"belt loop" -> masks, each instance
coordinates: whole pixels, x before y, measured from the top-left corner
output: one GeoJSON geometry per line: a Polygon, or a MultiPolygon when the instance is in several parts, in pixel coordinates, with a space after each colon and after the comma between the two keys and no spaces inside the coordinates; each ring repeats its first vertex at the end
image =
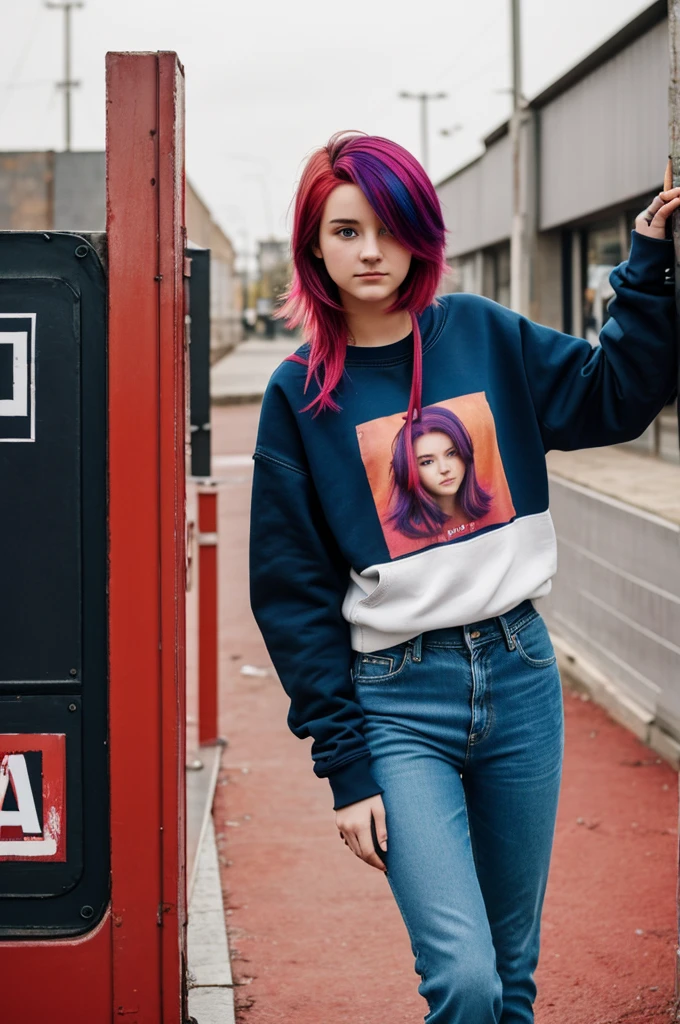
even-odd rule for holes
{"type": "Polygon", "coordinates": [[[511,635],[509,627],[504,616],[500,615],[498,619],[504,634],[505,641],[509,651],[515,650],[516,646],[514,636],[511,635]]]}
{"type": "Polygon", "coordinates": [[[412,660],[415,662],[421,662],[422,658],[422,633],[409,640],[412,652],[412,660]]]}

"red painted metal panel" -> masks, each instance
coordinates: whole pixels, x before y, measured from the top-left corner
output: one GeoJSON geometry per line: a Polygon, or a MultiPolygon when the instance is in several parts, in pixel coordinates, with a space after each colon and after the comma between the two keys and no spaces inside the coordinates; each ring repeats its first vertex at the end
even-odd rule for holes
{"type": "Polygon", "coordinates": [[[179,1024],[182,1020],[186,906],[184,875],[184,510],[183,191],[183,77],[175,54],[107,54],[107,219],[109,268],[110,652],[111,816],[112,825],[113,975],[115,1013],[134,1024],[179,1024]]]}
{"type": "Polygon", "coordinates": [[[164,1024],[183,1021],[184,986],[186,951],[186,916],[185,731],[186,653],[185,630],[186,553],[186,477],[189,431],[185,367],[187,358],[185,330],[184,255],[186,247],[184,153],[184,72],[174,53],[159,54],[158,187],[159,191],[160,349],[160,481],[161,655],[162,813],[164,825],[162,852],[162,999],[164,1024]]]}
{"type": "Polygon", "coordinates": [[[218,738],[218,632],[217,521],[217,492],[215,488],[199,490],[199,692],[199,744],[215,743],[218,738]]]}
{"type": "MultiPolygon", "coordinates": [[[[31,1024],[44,1021],[50,1024],[72,1024],[83,1021],[93,1024],[112,1024],[114,1018],[112,1010],[111,967],[111,941],[112,925],[110,909],[96,928],[82,939],[48,940],[37,942],[3,941],[1,950],[3,983],[0,1013],[1,1024],[31,1024]]],[[[123,1018],[130,1024],[133,1018],[123,1018]]]]}

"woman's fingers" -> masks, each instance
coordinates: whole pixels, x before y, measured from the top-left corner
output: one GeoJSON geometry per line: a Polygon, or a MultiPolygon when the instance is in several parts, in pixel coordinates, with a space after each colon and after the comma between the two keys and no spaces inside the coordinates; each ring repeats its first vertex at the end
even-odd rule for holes
{"type": "Polygon", "coordinates": [[[665,221],[680,204],[680,197],[676,197],[660,207],[655,214],[655,217],[660,217],[665,221]]]}
{"type": "Polygon", "coordinates": [[[386,844],[385,810],[381,795],[376,795],[342,808],[336,812],[336,824],[341,837],[349,848],[360,858],[382,871],[387,871],[385,866],[375,850],[372,832],[372,824],[375,824],[379,845],[386,844]]]}
{"type": "Polygon", "coordinates": [[[675,188],[660,193],[650,202],[649,206],[638,215],[635,222],[635,228],[638,233],[661,239],[666,238],[666,223],[668,219],[680,205],[680,188],[675,188]]]}
{"type": "Polygon", "coordinates": [[[387,848],[387,839],[386,816],[383,803],[373,813],[373,818],[375,825],[376,834],[378,843],[382,850],[386,852],[387,848]]]}
{"type": "Polygon", "coordinates": [[[374,849],[370,826],[362,828],[356,837],[361,851],[359,855],[370,865],[384,872],[386,868],[382,861],[374,849]]]}

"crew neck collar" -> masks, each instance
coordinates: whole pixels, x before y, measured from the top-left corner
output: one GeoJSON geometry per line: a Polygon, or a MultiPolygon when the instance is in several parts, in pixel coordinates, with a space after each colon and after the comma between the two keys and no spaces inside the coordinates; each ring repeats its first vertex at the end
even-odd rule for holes
{"type": "Polygon", "coordinates": [[[345,364],[359,364],[367,362],[388,362],[396,359],[400,360],[412,354],[413,342],[413,329],[407,336],[395,342],[383,345],[369,346],[348,345],[345,358],[345,364]]]}
{"type": "MultiPolygon", "coordinates": [[[[404,362],[412,358],[413,354],[413,329],[406,336],[393,343],[377,346],[347,346],[345,358],[345,365],[383,365],[404,362]]],[[[417,315],[424,352],[434,343],[439,330],[433,330],[433,307],[429,306],[422,314],[417,315]]]]}

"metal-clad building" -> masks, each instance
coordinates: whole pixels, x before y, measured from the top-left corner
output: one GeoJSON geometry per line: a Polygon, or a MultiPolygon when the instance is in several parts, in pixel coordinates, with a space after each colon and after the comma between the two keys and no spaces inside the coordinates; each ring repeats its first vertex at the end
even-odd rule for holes
{"type": "Polygon", "coordinates": [[[662,183],[668,152],[668,127],[667,106],[669,63],[667,21],[665,17],[648,29],[647,24],[665,10],[665,4],[655,4],[641,19],[642,34],[630,41],[631,25],[616,37],[620,50],[610,42],[598,51],[603,62],[588,70],[595,62],[593,56],[585,63],[584,75],[571,82],[569,76],[534,100],[539,122],[539,229],[546,231],[617,206],[621,211],[633,206],[638,213],[639,199],[662,183]]]}
{"type": "MultiPolygon", "coordinates": [[[[658,0],[529,103],[522,135],[523,188],[529,190],[533,232],[528,311],[533,320],[588,338],[594,345],[607,315],[607,303],[612,294],[607,278],[612,267],[627,258],[634,218],[662,186],[668,151],[667,103],[669,62],[667,13],[665,0],[658,0]]],[[[453,272],[442,286],[451,290],[474,291],[509,305],[510,291],[510,239],[512,215],[512,169],[508,121],[486,137],[484,154],[437,185],[448,231],[447,258],[453,272]]],[[[674,411],[666,410],[657,425],[632,445],[678,462],[674,411]]]]}

